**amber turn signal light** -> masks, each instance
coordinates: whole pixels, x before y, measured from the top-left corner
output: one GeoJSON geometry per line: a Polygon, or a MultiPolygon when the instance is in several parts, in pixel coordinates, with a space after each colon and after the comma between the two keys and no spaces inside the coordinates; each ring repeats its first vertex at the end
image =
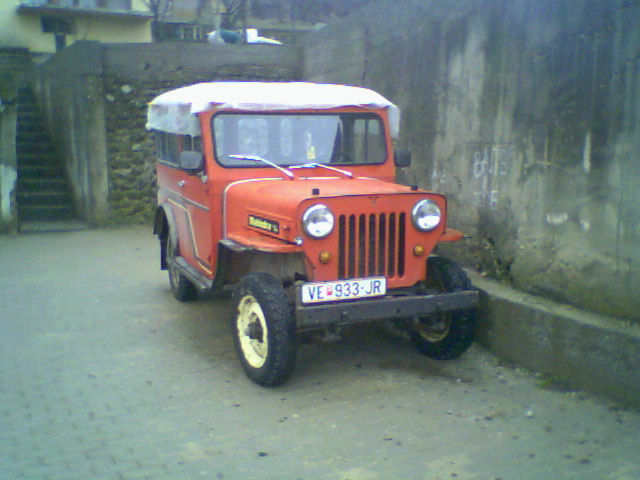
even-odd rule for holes
{"type": "Polygon", "coordinates": [[[413,252],[414,256],[419,257],[425,254],[425,247],[421,245],[415,245],[413,248],[413,252]]]}
{"type": "Polygon", "coordinates": [[[331,259],[331,255],[330,252],[322,250],[319,254],[319,259],[320,263],[324,264],[328,264],[329,263],[331,259]]]}

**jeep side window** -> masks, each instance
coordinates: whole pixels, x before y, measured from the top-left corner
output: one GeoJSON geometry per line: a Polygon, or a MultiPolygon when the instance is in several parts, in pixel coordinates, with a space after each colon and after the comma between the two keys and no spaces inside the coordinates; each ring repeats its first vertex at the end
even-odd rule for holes
{"type": "Polygon", "coordinates": [[[201,136],[197,136],[193,137],[188,135],[181,135],[181,151],[189,151],[202,152],[202,143],[201,136]]]}
{"type": "Polygon", "coordinates": [[[178,167],[179,146],[178,143],[179,137],[178,135],[165,132],[155,131],[156,145],[156,154],[159,160],[160,161],[173,167],[178,167]]]}
{"type": "Polygon", "coordinates": [[[159,161],[175,168],[180,168],[180,162],[179,157],[181,152],[187,151],[202,152],[202,141],[201,136],[180,135],[159,131],[155,131],[156,149],[156,155],[159,161]]]}

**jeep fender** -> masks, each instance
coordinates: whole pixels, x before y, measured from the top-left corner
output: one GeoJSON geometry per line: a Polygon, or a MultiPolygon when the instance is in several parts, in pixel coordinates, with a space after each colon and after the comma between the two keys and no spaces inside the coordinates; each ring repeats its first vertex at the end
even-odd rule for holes
{"type": "Polygon", "coordinates": [[[457,230],[446,228],[446,229],[438,240],[438,243],[451,242],[459,242],[465,238],[463,233],[457,230]]]}
{"type": "Polygon", "coordinates": [[[155,216],[153,233],[158,236],[160,243],[160,263],[162,271],[167,269],[166,258],[166,242],[164,241],[170,234],[173,245],[178,245],[178,235],[173,211],[167,203],[164,203],[157,208],[155,216]]]}
{"type": "Polygon", "coordinates": [[[252,272],[262,272],[270,274],[284,284],[291,284],[302,277],[306,277],[304,254],[300,252],[280,253],[259,250],[228,239],[222,239],[218,245],[218,260],[213,290],[221,288],[224,284],[233,284],[238,282],[240,278],[252,272]]]}

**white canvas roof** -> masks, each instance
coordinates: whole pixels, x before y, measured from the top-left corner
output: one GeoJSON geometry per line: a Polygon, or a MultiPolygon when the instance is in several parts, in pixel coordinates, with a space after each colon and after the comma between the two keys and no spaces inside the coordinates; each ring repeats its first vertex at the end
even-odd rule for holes
{"type": "Polygon", "coordinates": [[[365,88],[351,86],[297,82],[212,82],[197,84],[176,89],[160,95],[150,102],[147,115],[147,129],[187,135],[199,135],[199,126],[196,114],[215,107],[259,112],[297,110],[303,109],[322,110],[347,106],[360,106],[368,108],[388,108],[392,136],[397,136],[399,128],[399,109],[380,94],[365,88]]]}

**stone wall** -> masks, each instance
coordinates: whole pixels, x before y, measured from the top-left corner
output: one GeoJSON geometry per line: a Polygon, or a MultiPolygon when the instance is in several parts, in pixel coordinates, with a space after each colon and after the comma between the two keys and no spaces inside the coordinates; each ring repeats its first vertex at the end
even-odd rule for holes
{"type": "Polygon", "coordinates": [[[640,321],[640,184],[640,115],[640,57],[640,4],[623,0],[558,0],[550,3],[533,0],[387,0],[310,35],[305,42],[304,79],[355,84],[374,88],[399,105],[403,111],[401,145],[414,151],[414,165],[400,174],[401,180],[448,194],[451,226],[463,230],[473,238],[446,251],[470,266],[513,283],[517,288],[596,311],[640,321]]]}
{"type": "Polygon", "coordinates": [[[111,221],[119,223],[142,222],[150,224],[156,205],[155,193],[156,189],[154,155],[155,145],[151,134],[145,130],[147,103],[159,94],[173,88],[200,82],[223,80],[295,80],[300,74],[300,54],[298,49],[262,45],[250,46],[217,46],[206,44],[183,44],[160,43],[133,50],[125,45],[110,45],[103,50],[106,125],[109,174],[111,221]]]}
{"type": "Polygon", "coordinates": [[[151,44],[102,44],[95,42],[76,42],[36,69],[36,82],[39,99],[44,107],[50,127],[64,156],[79,212],[91,224],[151,222],[155,204],[155,186],[154,145],[151,134],[145,130],[147,103],[158,94],[170,89],[197,82],[219,80],[288,80],[300,78],[300,49],[293,47],[276,47],[265,45],[221,45],[173,43],[151,44]]]}

